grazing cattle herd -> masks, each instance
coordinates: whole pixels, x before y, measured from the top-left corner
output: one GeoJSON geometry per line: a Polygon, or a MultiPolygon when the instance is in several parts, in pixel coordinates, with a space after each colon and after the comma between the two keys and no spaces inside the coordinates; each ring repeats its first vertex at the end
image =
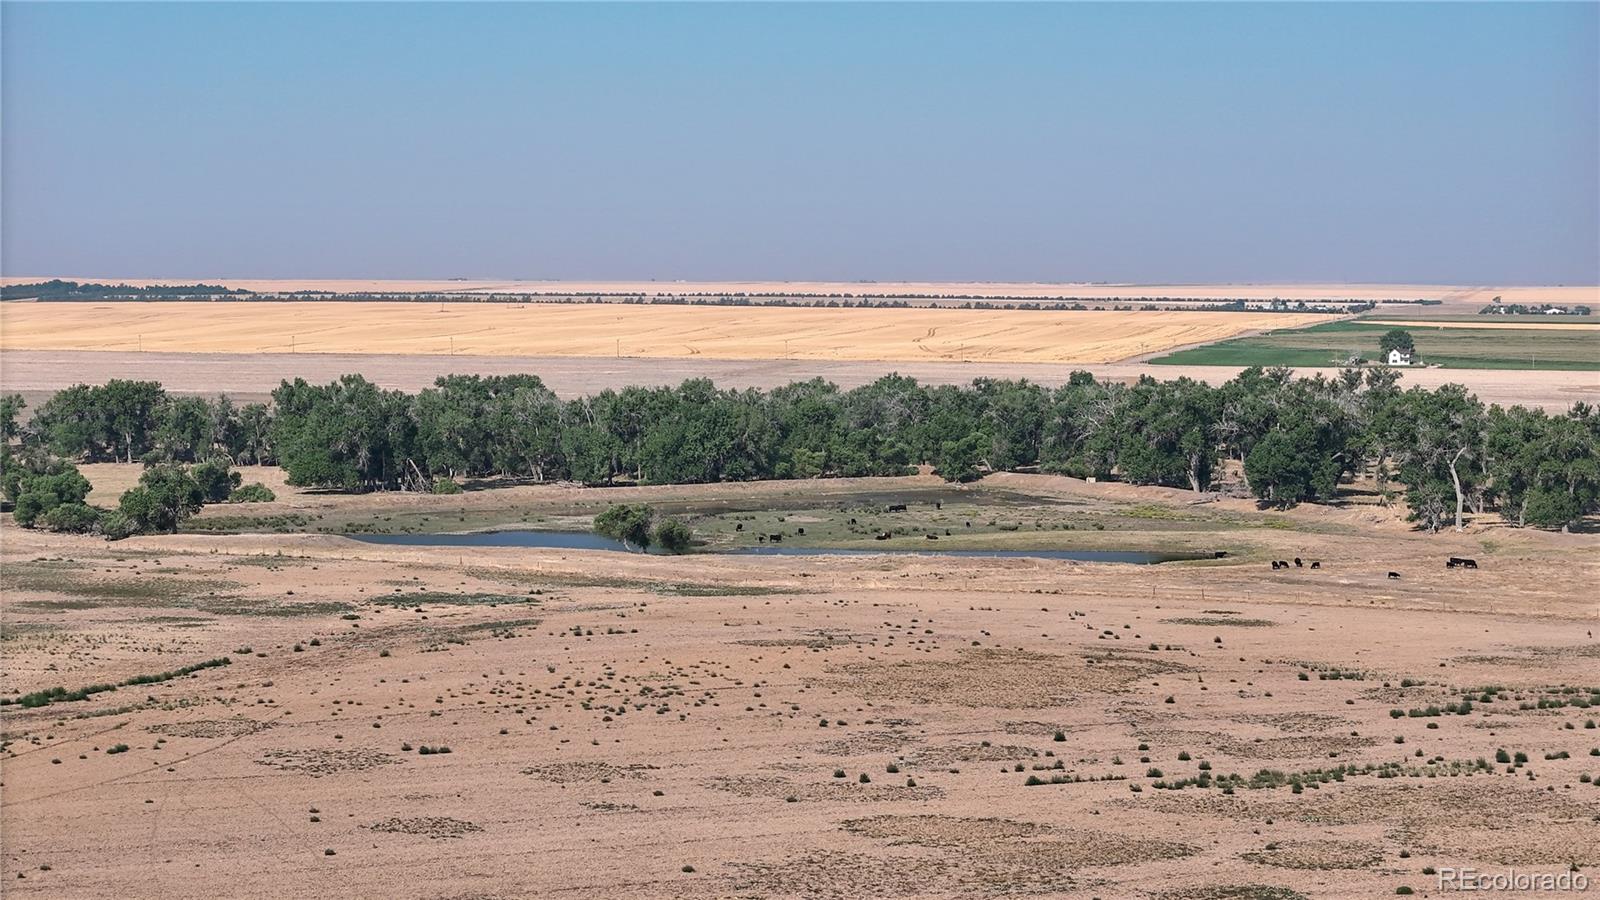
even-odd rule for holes
{"type": "MultiPolygon", "coordinates": [[[[1270,560],[1270,566],[1275,571],[1297,568],[1322,569],[1322,562],[1318,560],[1307,560],[1298,556],[1288,560],[1270,560]]],[[[1446,563],[1446,569],[1479,569],[1476,559],[1451,556],[1446,563]]],[[[758,543],[778,543],[783,541],[783,533],[758,533],[757,538],[758,543]]],[[[880,530],[873,534],[874,541],[889,541],[894,534],[888,530],[880,530]]],[[[907,511],[909,504],[887,504],[885,510],[890,513],[907,511]]],[[[1389,571],[1386,576],[1390,580],[1402,580],[1401,572],[1389,571]]],[[[1221,559],[1228,557],[1228,551],[1215,551],[1212,558],[1221,559]]],[[[939,539],[939,535],[930,532],[924,534],[925,540],[934,541],[939,539]]],[[[796,529],[796,535],[803,536],[807,533],[803,526],[796,529]]],[[[736,522],[735,531],[744,531],[744,525],[736,522]]],[[[857,518],[853,517],[848,520],[851,525],[859,524],[857,518]]],[[[934,508],[942,508],[942,503],[935,501],[934,508]]],[[[951,530],[945,529],[944,536],[951,536],[951,530]]],[[[964,526],[971,528],[971,522],[967,521],[964,526]]]]}
{"type": "MultiPolygon", "coordinates": [[[[783,541],[783,532],[761,533],[756,535],[757,542],[762,544],[779,543],[783,541]]],[[[886,504],[885,511],[891,513],[908,511],[909,504],[886,504]]],[[[883,541],[890,540],[893,536],[893,532],[886,530],[879,530],[873,534],[874,540],[883,541]]],[[[926,540],[938,540],[940,536],[932,531],[924,534],[926,540]]],[[[807,532],[804,526],[795,529],[796,536],[805,536],[807,532]]],[[[735,523],[735,532],[741,532],[745,530],[743,523],[735,523]]],[[[859,525],[857,517],[850,517],[848,521],[851,526],[859,525]]],[[[1227,556],[1227,551],[1217,551],[1215,557],[1220,559],[1227,556]]],[[[934,501],[932,505],[934,509],[942,509],[942,501],[934,501]]],[[[943,531],[944,536],[952,536],[952,531],[946,527],[943,531]]],[[[968,520],[963,523],[969,530],[972,526],[972,522],[968,520]]]]}
{"type": "MultiPolygon", "coordinates": [[[[1451,569],[1461,568],[1466,569],[1479,569],[1476,559],[1459,557],[1450,557],[1446,564],[1446,568],[1451,569]]],[[[1271,561],[1271,567],[1274,571],[1285,569],[1304,567],[1305,561],[1299,557],[1295,557],[1292,562],[1280,560],[1271,561]]],[[[1402,577],[1401,573],[1394,571],[1387,572],[1387,578],[1391,580],[1400,580],[1402,577]]],[[[1321,561],[1314,560],[1309,563],[1309,568],[1315,570],[1321,570],[1321,561]]]]}

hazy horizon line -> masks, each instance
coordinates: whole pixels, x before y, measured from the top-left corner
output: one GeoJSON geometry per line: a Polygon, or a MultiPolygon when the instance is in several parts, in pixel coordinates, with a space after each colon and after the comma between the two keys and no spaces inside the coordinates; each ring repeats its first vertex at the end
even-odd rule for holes
{"type": "Polygon", "coordinates": [[[0,274],[0,282],[11,284],[56,280],[104,283],[134,282],[193,283],[204,281],[296,282],[422,282],[572,284],[772,284],[872,285],[877,284],[934,285],[954,284],[1113,287],[1340,286],[1454,287],[1480,289],[1499,287],[1600,287],[1600,282],[1576,282],[1413,280],[1349,280],[1326,278],[1241,279],[1235,280],[1101,280],[915,277],[907,278],[758,277],[652,278],[600,276],[584,277],[546,277],[479,275],[468,276],[344,275],[301,275],[195,274],[173,275],[119,274],[25,274],[0,274]]]}

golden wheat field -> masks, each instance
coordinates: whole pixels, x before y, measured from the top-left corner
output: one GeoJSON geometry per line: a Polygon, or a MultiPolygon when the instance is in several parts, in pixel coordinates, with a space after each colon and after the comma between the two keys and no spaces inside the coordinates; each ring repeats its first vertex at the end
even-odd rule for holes
{"type": "Polygon", "coordinates": [[[1103,363],[1268,328],[1292,327],[1332,319],[1326,315],[1223,312],[704,307],[673,305],[567,304],[490,305],[316,301],[215,303],[209,302],[7,303],[0,311],[0,349],[231,353],[246,354],[272,352],[753,359],[918,360],[1103,363]]]}

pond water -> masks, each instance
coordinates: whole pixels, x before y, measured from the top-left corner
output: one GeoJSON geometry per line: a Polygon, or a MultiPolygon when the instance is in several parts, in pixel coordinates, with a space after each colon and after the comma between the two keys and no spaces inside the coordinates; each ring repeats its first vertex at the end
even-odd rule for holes
{"type": "MultiPolygon", "coordinates": [[[[938,556],[1046,558],[1091,562],[1150,564],[1211,557],[1203,554],[1182,554],[1116,550],[1020,549],[944,549],[934,546],[916,549],[885,548],[881,549],[832,548],[774,545],[761,545],[737,548],[719,552],[738,555],[805,556],[837,556],[887,554],[908,554],[938,556]]],[[[617,551],[630,552],[621,542],[590,533],[540,530],[502,530],[470,533],[359,535],[346,535],[356,540],[378,544],[422,546],[479,547],[519,547],[617,551]]]]}

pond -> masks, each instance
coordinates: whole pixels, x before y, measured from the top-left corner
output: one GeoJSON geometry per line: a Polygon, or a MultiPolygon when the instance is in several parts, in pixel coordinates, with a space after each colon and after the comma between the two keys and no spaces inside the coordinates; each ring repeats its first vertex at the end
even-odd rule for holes
{"type": "MultiPolygon", "coordinates": [[[[891,548],[877,549],[763,545],[737,548],[718,552],[737,555],[804,556],[841,556],[882,554],[966,557],[1037,558],[1109,563],[1146,564],[1212,558],[1210,554],[1189,554],[1123,550],[1015,549],[946,549],[935,547],[913,549],[891,548]]],[[[346,535],[352,539],[375,544],[420,546],[545,548],[631,552],[622,542],[590,533],[541,530],[502,530],[470,533],[359,535],[346,535]]]]}

